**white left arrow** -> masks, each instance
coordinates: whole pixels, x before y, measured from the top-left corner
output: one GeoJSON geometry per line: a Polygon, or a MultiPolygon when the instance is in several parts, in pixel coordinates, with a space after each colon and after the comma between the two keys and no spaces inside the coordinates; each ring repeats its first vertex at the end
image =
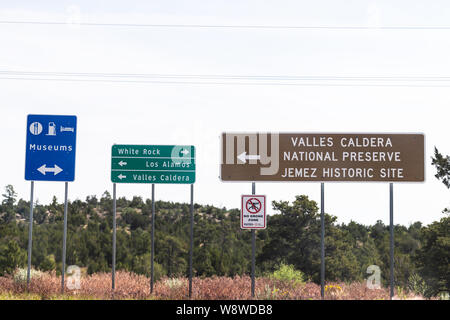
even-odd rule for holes
{"type": "Polygon", "coordinates": [[[125,178],[126,178],[126,176],[121,174],[117,176],[119,177],[118,178],[121,180],[125,178]]]}
{"type": "Polygon", "coordinates": [[[246,160],[260,160],[260,155],[247,155],[245,151],[244,152],[237,156],[237,157],[241,162],[246,163],[246,160]]]}
{"type": "Polygon", "coordinates": [[[127,165],[127,162],[125,162],[121,160],[118,164],[122,167],[122,166],[127,165]]]}
{"type": "Polygon", "coordinates": [[[63,169],[56,165],[52,168],[53,167],[46,167],[46,164],[45,164],[43,165],[37,169],[40,172],[44,175],[46,175],[47,172],[53,172],[55,176],[56,175],[62,171],[63,171],[63,169]]]}

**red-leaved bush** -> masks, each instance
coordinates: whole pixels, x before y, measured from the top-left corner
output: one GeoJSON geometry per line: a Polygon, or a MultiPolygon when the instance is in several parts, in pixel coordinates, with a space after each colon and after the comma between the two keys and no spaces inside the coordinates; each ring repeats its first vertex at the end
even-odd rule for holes
{"type": "MultiPolygon", "coordinates": [[[[65,295],[61,297],[61,277],[53,273],[43,273],[38,277],[31,280],[29,292],[38,295],[43,299],[65,298],[86,299],[168,299],[172,300],[188,298],[188,278],[164,278],[154,284],[154,292],[150,295],[150,279],[145,276],[122,271],[117,271],[115,280],[116,288],[111,290],[111,273],[98,273],[82,277],[79,290],[73,290],[65,289],[65,295]]],[[[249,276],[237,276],[232,278],[226,277],[193,278],[192,293],[192,299],[210,300],[219,299],[227,300],[244,299],[251,299],[251,280],[249,276]]],[[[293,299],[297,300],[320,299],[320,286],[313,283],[301,283],[289,282],[265,278],[256,278],[255,299],[293,299]]],[[[341,300],[362,300],[389,299],[389,292],[388,288],[372,289],[367,288],[365,283],[327,283],[325,290],[325,298],[341,300]]],[[[0,277],[0,293],[15,294],[27,293],[26,283],[20,282],[15,282],[13,276],[0,277]]],[[[400,293],[395,298],[400,299],[422,299],[422,297],[409,293],[400,293]]]]}

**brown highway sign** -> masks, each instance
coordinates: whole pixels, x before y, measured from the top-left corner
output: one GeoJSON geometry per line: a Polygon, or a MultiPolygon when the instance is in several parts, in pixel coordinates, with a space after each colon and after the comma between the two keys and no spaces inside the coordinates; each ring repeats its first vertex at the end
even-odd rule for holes
{"type": "Polygon", "coordinates": [[[223,133],[221,137],[222,143],[222,152],[220,178],[224,181],[349,181],[374,182],[423,182],[425,178],[424,158],[425,152],[425,138],[422,134],[352,133],[223,133]]]}

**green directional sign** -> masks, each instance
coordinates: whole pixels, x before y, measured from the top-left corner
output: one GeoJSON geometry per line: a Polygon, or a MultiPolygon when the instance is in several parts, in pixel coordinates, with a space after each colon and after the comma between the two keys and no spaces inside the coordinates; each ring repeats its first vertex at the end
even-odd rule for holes
{"type": "Polygon", "coordinates": [[[112,145],[111,173],[111,181],[114,183],[150,183],[187,184],[191,184],[195,182],[195,147],[182,145],[112,145]]]}

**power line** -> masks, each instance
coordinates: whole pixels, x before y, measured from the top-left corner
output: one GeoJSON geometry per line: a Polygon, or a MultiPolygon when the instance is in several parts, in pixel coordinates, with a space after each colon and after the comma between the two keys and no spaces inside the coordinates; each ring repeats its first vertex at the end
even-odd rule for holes
{"type": "Polygon", "coordinates": [[[353,76],[331,75],[319,76],[259,75],[202,74],[172,74],[150,73],[114,73],[78,72],[34,71],[0,70],[0,80],[52,81],[67,82],[124,83],[161,84],[186,85],[250,85],[257,86],[261,85],[280,86],[302,86],[343,87],[347,86],[360,87],[450,87],[450,84],[441,84],[450,82],[450,76],[417,76],[407,75],[369,76],[365,75],[361,76],[353,76]]]}
{"type": "Polygon", "coordinates": [[[346,84],[338,83],[294,83],[272,82],[231,82],[201,81],[203,82],[195,81],[172,81],[150,80],[128,80],[118,79],[120,80],[112,79],[92,79],[60,78],[37,78],[15,77],[0,77],[0,80],[15,80],[38,81],[74,82],[123,83],[161,84],[188,85],[240,85],[261,86],[259,85],[268,86],[297,86],[320,87],[411,87],[418,88],[422,87],[429,88],[450,88],[450,85],[440,85],[418,84],[377,84],[375,83],[367,84],[356,83],[352,84],[344,83],[346,84]]]}
{"type": "Polygon", "coordinates": [[[33,25],[47,25],[51,26],[64,25],[76,25],[94,27],[119,27],[142,28],[185,28],[208,29],[264,29],[297,30],[450,30],[450,26],[331,26],[327,25],[319,26],[301,26],[279,25],[220,25],[198,24],[145,24],[123,23],[105,23],[83,22],[69,22],[47,21],[23,21],[1,20],[0,24],[33,25]]]}
{"type": "Polygon", "coordinates": [[[285,81],[293,80],[296,81],[419,81],[423,82],[430,81],[439,81],[441,82],[450,81],[450,76],[397,75],[379,76],[369,76],[365,75],[361,76],[324,75],[323,76],[311,75],[304,76],[280,75],[242,75],[220,74],[172,74],[150,73],[112,73],[80,72],[64,72],[42,71],[28,71],[0,70],[0,75],[10,76],[45,77],[51,76],[56,77],[60,77],[81,78],[85,77],[90,78],[119,78],[160,79],[185,79],[218,80],[251,80],[266,81],[270,80],[285,81]]]}
{"type": "Polygon", "coordinates": [[[155,79],[164,80],[168,79],[183,80],[224,80],[228,81],[233,80],[258,81],[258,82],[269,81],[279,81],[283,82],[288,81],[330,81],[335,82],[344,81],[349,82],[353,81],[364,82],[446,82],[450,81],[450,76],[396,75],[369,76],[365,75],[360,76],[326,75],[321,76],[313,75],[298,76],[294,75],[247,75],[217,74],[173,74],[151,73],[110,73],[88,72],[65,72],[43,71],[27,71],[5,70],[0,70],[0,75],[7,76],[34,78],[53,77],[59,78],[64,77],[67,79],[76,79],[83,80],[84,78],[117,79],[155,79]]]}

